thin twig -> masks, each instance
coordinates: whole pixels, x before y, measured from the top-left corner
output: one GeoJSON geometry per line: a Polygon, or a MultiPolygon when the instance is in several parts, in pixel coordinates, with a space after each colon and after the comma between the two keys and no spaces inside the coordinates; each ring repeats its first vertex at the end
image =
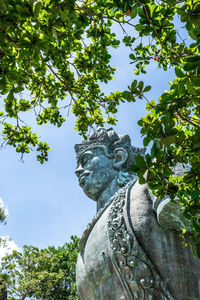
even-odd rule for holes
{"type": "Polygon", "coordinates": [[[200,126],[196,124],[184,116],[178,111],[176,111],[177,115],[184,121],[185,121],[191,125],[197,128],[199,128],[200,126]]]}

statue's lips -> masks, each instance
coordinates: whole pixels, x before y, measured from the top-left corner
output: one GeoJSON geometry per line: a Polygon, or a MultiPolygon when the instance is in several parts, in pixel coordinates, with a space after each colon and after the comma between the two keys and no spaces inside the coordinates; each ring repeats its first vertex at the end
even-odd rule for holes
{"type": "Polygon", "coordinates": [[[85,179],[89,174],[90,173],[85,173],[81,175],[80,175],[79,180],[79,184],[82,188],[83,187],[85,183],[85,179]]]}

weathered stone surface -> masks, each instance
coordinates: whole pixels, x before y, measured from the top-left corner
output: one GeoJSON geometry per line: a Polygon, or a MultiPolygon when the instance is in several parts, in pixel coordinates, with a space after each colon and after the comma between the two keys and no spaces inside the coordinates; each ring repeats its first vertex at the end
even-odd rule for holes
{"type": "Polygon", "coordinates": [[[190,229],[180,210],[166,198],[159,202],[152,197],[146,185],[140,185],[135,175],[129,173],[129,168],[138,152],[143,153],[143,149],[131,147],[129,136],[119,136],[112,130],[97,129],[88,139],[76,147],[78,165],[76,171],[80,184],[84,191],[89,197],[97,202],[97,214],[87,227],[80,242],[80,252],[77,263],[77,285],[80,300],[122,300],[135,299],[144,300],[200,300],[199,282],[200,278],[200,260],[194,259],[189,248],[183,248],[179,233],[184,228],[190,229]]]}
{"type": "Polygon", "coordinates": [[[193,232],[192,231],[189,221],[183,216],[182,211],[180,205],[181,204],[176,201],[177,202],[171,202],[169,198],[168,198],[161,200],[157,208],[157,218],[160,225],[162,227],[166,229],[174,229],[178,231],[186,229],[188,233],[189,232],[193,232]]]}

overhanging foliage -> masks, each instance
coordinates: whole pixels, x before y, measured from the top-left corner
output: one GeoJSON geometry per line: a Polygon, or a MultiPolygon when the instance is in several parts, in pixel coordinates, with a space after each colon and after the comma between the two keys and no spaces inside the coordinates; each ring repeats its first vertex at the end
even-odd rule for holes
{"type": "Polygon", "coordinates": [[[146,146],[153,141],[151,154],[147,154],[145,158],[139,157],[133,170],[137,172],[141,183],[148,182],[149,186],[158,197],[162,198],[167,194],[173,199],[177,196],[183,206],[185,216],[191,220],[195,234],[193,238],[197,245],[197,252],[200,257],[200,185],[199,181],[200,167],[200,124],[199,120],[200,110],[199,102],[200,78],[200,5],[199,0],[137,0],[125,1],[99,0],[95,1],[49,0],[44,1],[24,0],[0,0],[0,34],[1,38],[0,57],[0,92],[4,97],[4,109],[1,114],[2,119],[4,142],[15,147],[22,154],[30,151],[30,147],[36,147],[39,152],[38,159],[42,164],[47,159],[48,145],[39,141],[37,135],[30,128],[22,123],[23,112],[34,111],[38,125],[49,123],[59,126],[65,121],[60,109],[70,107],[77,118],[76,128],[84,137],[88,127],[94,124],[103,125],[105,121],[113,125],[116,121],[113,115],[120,103],[126,101],[133,102],[138,98],[146,100],[148,115],[139,121],[146,146]],[[113,22],[119,23],[124,33],[123,43],[130,48],[130,58],[135,67],[135,75],[147,72],[145,68],[152,60],[165,70],[171,67],[175,69],[176,77],[170,85],[170,90],[162,94],[159,99],[150,101],[145,95],[151,88],[135,78],[126,91],[119,91],[106,95],[100,90],[99,82],[107,83],[114,74],[114,69],[110,64],[110,47],[117,48],[120,42],[112,31],[113,22]],[[173,171],[177,163],[190,168],[178,177],[173,171]],[[191,39],[186,42],[180,35],[177,24],[184,27],[191,39]],[[138,32],[138,36],[131,35],[126,32],[125,26],[129,26],[138,32]],[[19,96],[25,91],[30,91],[31,98],[19,96]],[[143,176],[147,171],[147,179],[143,176]],[[139,36],[142,41],[138,43],[139,36]],[[146,42],[148,36],[150,42],[146,42]]]}

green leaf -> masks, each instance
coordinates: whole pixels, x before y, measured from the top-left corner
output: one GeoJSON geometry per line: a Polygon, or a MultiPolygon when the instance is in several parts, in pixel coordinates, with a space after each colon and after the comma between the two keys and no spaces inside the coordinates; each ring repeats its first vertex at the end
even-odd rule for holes
{"type": "Polygon", "coordinates": [[[150,182],[156,181],[157,179],[156,175],[155,174],[152,170],[148,170],[147,173],[147,180],[148,184],[150,182]]]}
{"type": "Polygon", "coordinates": [[[148,185],[150,189],[154,191],[161,190],[162,188],[162,184],[160,183],[152,182],[148,182],[148,185]]]}
{"type": "Polygon", "coordinates": [[[200,191],[198,190],[197,190],[193,192],[191,196],[191,200],[193,200],[197,199],[200,195],[200,191]]]}
{"type": "Polygon", "coordinates": [[[180,68],[176,67],[175,68],[175,72],[176,76],[181,78],[186,76],[186,75],[180,68]]]}
{"type": "Polygon", "coordinates": [[[131,101],[135,102],[135,99],[132,93],[133,92],[128,91],[124,91],[122,94],[122,97],[128,101],[131,102],[131,101]]]}
{"type": "Polygon", "coordinates": [[[140,24],[136,24],[138,25],[135,25],[135,30],[140,31],[144,28],[144,26],[140,24]]]}
{"type": "Polygon", "coordinates": [[[199,259],[200,259],[200,244],[199,242],[196,246],[196,252],[199,259]]]}
{"type": "Polygon", "coordinates": [[[137,80],[134,80],[131,85],[131,89],[132,89],[136,88],[137,84],[137,80]]]}
{"type": "Polygon", "coordinates": [[[141,175],[140,177],[139,175],[139,184],[145,184],[146,182],[145,178],[143,178],[145,177],[141,175]]]}
{"type": "Polygon", "coordinates": [[[153,144],[152,148],[151,149],[151,155],[152,159],[156,158],[159,152],[159,143],[157,139],[153,144]]]}
{"type": "Polygon", "coordinates": [[[194,70],[198,67],[198,64],[196,63],[186,63],[183,68],[185,71],[189,71],[194,70]]]}
{"type": "Polygon", "coordinates": [[[137,15],[137,7],[138,7],[136,3],[132,8],[131,10],[131,14],[130,15],[133,20],[137,15]]]}
{"type": "Polygon", "coordinates": [[[193,56],[186,59],[186,62],[200,62],[200,55],[196,56],[193,56]]]}
{"type": "Polygon", "coordinates": [[[136,158],[136,162],[137,166],[141,168],[142,167],[146,167],[146,163],[144,157],[142,156],[137,156],[136,158]]]}
{"type": "Polygon", "coordinates": [[[38,18],[40,11],[42,7],[42,2],[38,1],[35,5],[33,10],[34,14],[34,18],[38,18]]]}
{"type": "Polygon", "coordinates": [[[135,55],[131,53],[129,56],[130,59],[135,60],[136,59],[135,55]]]}
{"type": "Polygon", "coordinates": [[[151,141],[151,138],[148,136],[144,138],[143,140],[143,144],[146,148],[151,141]]]}
{"type": "Polygon", "coordinates": [[[190,77],[192,85],[198,87],[200,87],[200,76],[196,76],[194,75],[190,77]]]}
{"type": "Polygon", "coordinates": [[[145,87],[143,91],[143,92],[147,92],[151,90],[151,86],[149,85],[145,87]]]}
{"type": "Polygon", "coordinates": [[[0,11],[3,11],[1,12],[6,13],[8,9],[8,5],[7,1],[3,0],[0,0],[0,11]]]}
{"type": "Polygon", "coordinates": [[[137,172],[139,169],[140,168],[136,165],[132,165],[130,168],[130,171],[133,172],[137,172]]]}
{"type": "Polygon", "coordinates": [[[142,82],[141,80],[138,84],[138,86],[137,86],[140,91],[142,92],[144,84],[143,80],[142,82]]]}
{"type": "Polygon", "coordinates": [[[166,145],[167,147],[172,144],[176,143],[176,136],[174,135],[170,135],[166,137],[161,140],[162,144],[166,145]]]}

